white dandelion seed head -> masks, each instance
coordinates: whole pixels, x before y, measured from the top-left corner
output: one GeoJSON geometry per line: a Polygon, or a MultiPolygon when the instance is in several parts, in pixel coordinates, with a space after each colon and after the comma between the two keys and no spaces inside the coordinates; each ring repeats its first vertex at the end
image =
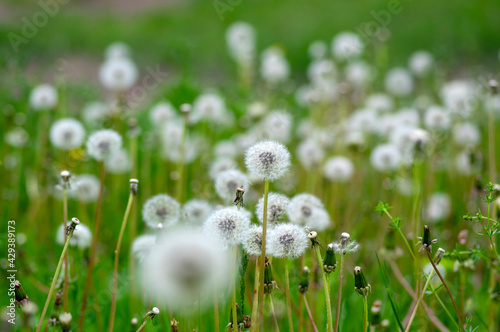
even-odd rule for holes
{"type": "Polygon", "coordinates": [[[47,84],[43,84],[35,87],[31,92],[29,100],[30,105],[34,110],[39,111],[52,110],[57,106],[58,102],[58,93],[55,87],[51,85],[47,84]]]}
{"type": "Polygon", "coordinates": [[[23,147],[28,143],[29,139],[29,135],[27,131],[20,127],[16,127],[9,131],[5,134],[5,142],[10,145],[17,148],[23,147]]]}
{"type": "Polygon", "coordinates": [[[425,215],[428,221],[432,222],[436,222],[445,219],[449,217],[451,213],[451,201],[450,197],[447,193],[441,192],[436,192],[431,195],[428,200],[427,205],[425,212],[425,215]]]}
{"type": "Polygon", "coordinates": [[[100,185],[100,181],[96,176],[89,174],[82,174],[74,177],[74,185],[71,186],[72,190],[69,191],[70,194],[75,196],[78,201],[85,203],[96,202],[99,195],[100,185]]]}
{"type": "Polygon", "coordinates": [[[280,110],[276,110],[271,112],[265,116],[260,123],[261,134],[260,137],[261,139],[274,140],[284,143],[288,143],[291,138],[291,132],[293,123],[290,114],[280,110]]]}
{"type": "Polygon", "coordinates": [[[305,251],[309,242],[306,231],[302,227],[292,224],[286,223],[288,224],[278,224],[269,231],[269,234],[266,240],[267,243],[266,250],[270,253],[268,254],[278,258],[287,258],[291,259],[300,257],[305,251]]]}
{"type": "Polygon", "coordinates": [[[209,168],[209,175],[211,179],[215,180],[219,174],[225,171],[229,170],[236,169],[238,165],[237,164],[232,158],[221,157],[214,160],[211,164],[209,168]]]}
{"type": "Polygon", "coordinates": [[[320,145],[315,139],[310,138],[303,141],[298,145],[297,150],[297,156],[299,161],[303,167],[307,170],[313,170],[318,169],[322,162],[325,156],[325,151],[321,143],[320,145]]]}
{"type": "Polygon", "coordinates": [[[464,117],[468,117],[473,110],[476,102],[475,103],[474,85],[472,82],[463,80],[455,80],[446,83],[441,87],[440,93],[441,99],[445,107],[455,114],[459,114],[464,117]]]}
{"type": "Polygon", "coordinates": [[[239,155],[239,151],[237,146],[236,143],[230,140],[223,140],[225,141],[220,141],[214,145],[214,153],[215,157],[222,158],[235,158],[239,155]]]}
{"type": "Polygon", "coordinates": [[[481,138],[481,134],[480,131],[476,125],[469,122],[465,122],[463,123],[457,124],[453,127],[453,131],[452,133],[454,142],[458,145],[462,147],[469,147],[467,146],[473,147],[477,146],[480,142],[481,138]]]}
{"type": "Polygon", "coordinates": [[[391,172],[396,170],[399,166],[401,162],[401,153],[395,145],[391,144],[381,144],[374,148],[370,156],[370,161],[372,165],[377,171],[384,172],[391,172]]]}
{"type": "MultiPolygon", "coordinates": [[[[276,223],[282,220],[283,216],[285,215],[290,201],[288,197],[282,194],[271,192],[268,194],[267,211],[267,221],[271,223],[276,223]]],[[[255,213],[260,223],[263,223],[264,203],[264,196],[259,199],[259,200],[256,206],[255,213]]]]}
{"type": "Polygon", "coordinates": [[[241,243],[250,224],[250,220],[247,213],[244,213],[235,207],[228,207],[215,210],[204,223],[204,229],[208,236],[215,239],[219,244],[220,247],[229,247],[241,243]]]}
{"type": "Polygon", "coordinates": [[[414,74],[418,77],[422,77],[427,75],[431,70],[433,66],[434,62],[434,58],[433,58],[432,54],[426,51],[417,51],[410,56],[408,65],[413,74],[414,74]]]}
{"type": "Polygon", "coordinates": [[[317,231],[321,231],[328,227],[330,220],[328,215],[324,213],[324,209],[323,204],[320,199],[313,195],[305,193],[294,195],[294,197],[289,202],[287,210],[287,214],[291,223],[312,228],[313,228],[317,231]]]}
{"type": "Polygon", "coordinates": [[[365,86],[372,81],[373,77],[373,69],[370,65],[363,61],[355,61],[350,63],[346,66],[344,70],[346,79],[350,83],[355,87],[360,87],[365,86]]]}
{"type": "Polygon", "coordinates": [[[175,108],[168,102],[163,101],[157,104],[152,107],[149,113],[149,117],[151,122],[154,126],[159,126],[163,125],[171,120],[175,118],[177,113],[175,108]]]}
{"type": "Polygon", "coordinates": [[[385,87],[387,91],[394,95],[398,97],[402,97],[410,95],[413,91],[414,87],[414,81],[409,71],[403,68],[394,68],[389,71],[386,75],[385,80],[385,87]]]}
{"type": "Polygon", "coordinates": [[[388,112],[394,109],[394,101],[391,96],[381,93],[376,93],[369,96],[368,96],[365,103],[367,108],[375,109],[376,110],[380,112],[388,112]]]}
{"type": "Polygon", "coordinates": [[[142,211],[143,219],[146,224],[152,229],[156,229],[158,225],[167,226],[165,227],[171,226],[175,224],[179,221],[180,213],[180,204],[173,198],[166,194],[158,194],[148,199],[144,205],[142,211]]]}
{"type": "Polygon", "coordinates": [[[345,182],[349,181],[352,177],[354,173],[354,166],[351,160],[346,157],[342,156],[335,156],[328,159],[325,163],[323,170],[325,178],[331,181],[336,182],[345,182]]]}
{"type": "Polygon", "coordinates": [[[308,67],[307,72],[308,77],[311,82],[319,82],[335,80],[337,74],[337,70],[334,64],[331,60],[323,59],[319,59],[321,60],[316,60],[310,63],[308,67]]]}
{"type": "Polygon", "coordinates": [[[226,41],[230,54],[236,62],[244,66],[248,66],[251,61],[255,58],[256,38],[256,34],[255,30],[253,26],[247,23],[243,22],[236,22],[231,24],[226,31],[226,41]]]}
{"type": "Polygon", "coordinates": [[[212,93],[206,93],[197,97],[194,102],[192,111],[190,114],[189,119],[190,123],[197,123],[201,121],[206,121],[217,124],[224,124],[229,116],[226,107],[224,99],[220,96],[216,94],[212,93]]]}
{"type": "Polygon", "coordinates": [[[92,102],[85,105],[82,111],[82,116],[84,121],[89,124],[94,124],[99,123],[103,121],[111,115],[111,108],[106,104],[102,102],[96,101],[97,102],[92,102]]]}
{"type": "Polygon", "coordinates": [[[342,254],[344,255],[349,253],[353,253],[359,250],[360,249],[360,245],[357,241],[352,240],[349,233],[343,232],[340,237],[339,241],[337,242],[332,243],[333,248],[335,252],[335,253],[342,254]]]}
{"type": "Polygon", "coordinates": [[[182,210],[182,216],[187,223],[191,225],[195,225],[197,226],[202,225],[205,220],[209,217],[213,210],[213,208],[211,204],[203,200],[197,199],[193,199],[188,201],[183,205],[182,210]]]}
{"type": "Polygon", "coordinates": [[[108,172],[114,174],[122,174],[131,170],[132,162],[126,149],[119,149],[111,154],[105,161],[105,167],[108,172]]]}
{"type": "Polygon", "coordinates": [[[314,41],[309,45],[308,49],[308,53],[311,58],[316,60],[319,59],[325,58],[327,56],[328,48],[327,44],[323,41],[314,41]]]}
{"type": "Polygon", "coordinates": [[[397,126],[389,135],[389,142],[396,147],[401,151],[405,151],[409,149],[413,144],[412,135],[413,130],[414,132],[414,127],[402,126],[397,126]]]}
{"type": "MultiPolygon", "coordinates": [[[[90,230],[85,224],[79,223],[75,229],[69,244],[74,247],[77,246],[81,250],[85,249],[90,247],[92,240],[92,234],[90,230]]],[[[66,230],[63,223],[57,228],[56,238],[56,242],[61,245],[64,245],[65,241],[65,236],[66,230]]],[[[72,222],[68,221],[68,225],[72,222]]]]}
{"type": "Polygon", "coordinates": [[[366,142],[364,133],[362,131],[358,130],[354,130],[352,131],[347,131],[345,134],[344,141],[346,146],[360,147],[365,145],[366,142]]]}
{"type": "Polygon", "coordinates": [[[273,141],[262,141],[247,149],[245,156],[245,163],[248,170],[254,175],[264,180],[273,181],[282,177],[289,168],[291,163],[290,158],[290,154],[287,149],[283,144],[273,141]]]}
{"type": "Polygon", "coordinates": [[[424,117],[424,122],[425,126],[429,129],[446,130],[450,128],[451,119],[450,119],[449,112],[445,109],[439,106],[430,106],[426,111],[424,117]]]}
{"type": "Polygon", "coordinates": [[[122,42],[115,42],[106,47],[105,51],[105,55],[106,59],[123,58],[129,58],[131,54],[131,51],[130,47],[126,44],[122,42]]]}
{"type": "Polygon", "coordinates": [[[181,148],[182,145],[163,145],[163,153],[162,157],[173,162],[177,163],[181,161],[181,157],[184,164],[190,164],[199,157],[201,151],[205,150],[205,143],[201,137],[194,137],[186,136],[184,144],[184,149],[181,148]]]}
{"type": "Polygon", "coordinates": [[[183,126],[180,120],[171,121],[164,124],[161,131],[161,137],[162,143],[164,147],[179,146],[181,143],[183,132],[183,126]]]}
{"type": "Polygon", "coordinates": [[[369,108],[367,109],[361,109],[357,110],[349,116],[347,127],[348,125],[348,131],[359,131],[367,133],[371,133],[376,132],[379,125],[380,120],[377,111],[374,109],[369,108]]]}
{"type": "Polygon", "coordinates": [[[134,85],[138,78],[138,71],[136,66],[133,61],[127,58],[109,58],[101,66],[99,72],[99,78],[104,87],[112,91],[122,92],[128,90],[134,85]]]}
{"type": "Polygon", "coordinates": [[[430,139],[430,134],[425,130],[420,128],[416,128],[411,131],[410,137],[413,143],[416,144],[420,145],[428,143],[430,139]]]}
{"type": "Polygon", "coordinates": [[[142,266],[144,270],[144,284],[148,293],[156,300],[168,298],[175,299],[171,304],[181,308],[192,308],[197,305],[204,306],[211,303],[214,288],[221,289],[227,285],[229,272],[229,261],[228,251],[221,251],[215,242],[197,230],[198,229],[179,229],[163,234],[158,238],[157,243],[142,266]]]}
{"type": "Polygon", "coordinates": [[[464,150],[466,151],[462,151],[456,155],[454,165],[455,163],[455,168],[458,172],[459,173],[463,175],[470,175],[474,172],[473,171],[475,168],[473,164],[471,159],[471,155],[470,151],[464,150]]]}
{"type": "Polygon", "coordinates": [[[332,41],[331,48],[332,53],[334,57],[338,60],[346,60],[358,57],[363,53],[364,46],[362,41],[360,37],[356,34],[351,32],[341,32],[334,37],[332,41]]]}
{"type": "Polygon", "coordinates": [[[403,126],[414,127],[418,127],[420,124],[420,117],[419,113],[416,109],[408,108],[403,108],[398,111],[395,115],[399,124],[403,126]]]}
{"type": "Polygon", "coordinates": [[[247,113],[250,117],[255,118],[261,117],[262,116],[267,113],[267,107],[265,103],[259,101],[255,101],[248,104],[247,109],[247,113]]]}
{"type": "Polygon", "coordinates": [[[227,170],[219,173],[215,179],[215,189],[217,194],[221,199],[226,200],[228,204],[234,200],[236,196],[236,189],[240,187],[248,188],[248,179],[246,175],[242,172],[233,168],[232,170],[227,170]]]}
{"type": "Polygon", "coordinates": [[[122,138],[116,131],[108,129],[97,131],[90,135],[87,141],[86,145],[88,153],[93,158],[98,161],[103,161],[111,155],[120,149],[122,145],[122,138]]]}
{"type": "Polygon", "coordinates": [[[284,55],[283,51],[279,47],[272,46],[262,52],[261,59],[260,75],[268,84],[275,85],[284,81],[289,77],[290,73],[290,68],[289,64],[284,55]]]}
{"type": "Polygon", "coordinates": [[[64,150],[69,150],[80,147],[82,145],[85,138],[85,130],[81,123],[77,120],[70,118],[62,119],[57,121],[51,126],[50,131],[50,140],[52,144],[57,148],[64,150]]]}
{"type": "Polygon", "coordinates": [[[262,235],[263,231],[262,226],[258,225],[251,225],[249,229],[247,230],[242,242],[243,248],[248,255],[255,256],[260,256],[262,248],[262,235]]]}
{"type": "Polygon", "coordinates": [[[156,243],[157,235],[145,234],[146,235],[141,235],[135,238],[132,244],[131,248],[131,252],[134,257],[139,261],[144,261],[148,256],[151,251],[154,247],[156,243]]]}

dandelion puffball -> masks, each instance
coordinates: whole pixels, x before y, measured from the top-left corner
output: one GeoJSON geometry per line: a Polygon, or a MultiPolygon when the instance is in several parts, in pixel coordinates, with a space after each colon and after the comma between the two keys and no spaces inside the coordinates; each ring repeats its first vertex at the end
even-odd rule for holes
{"type": "Polygon", "coordinates": [[[173,198],[166,194],[159,194],[154,196],[147,200],[143,207],[142,212],[143,218],[145,223],[151,228],[156,229],[158,225],[167,226],[171,226],[177,223],[179,219],[180,215],[180,204],[173,198]]]}
{"type": "MultiPolygon", "coordinates": [[[[75,229],[69,243],[71,247],[72,246],[78,246],[78,248],[82,250],[90,247],[92,240],[92,234],[89,228],[85,224],[80,223],[75,229]]],[[[56,238],[56,242],[61,245],[64,245],[65,241],[65,236],[66,230],[63,223],[57,230],[56,238]]],[[[68,225],[72,222],[69,220],[68,225]]]]}
{"type": "Polygon", "coordinates": [[[468,122],[458,124],[453,127],[453,139],[456,144],[463,147],[470,146],[475,146],[480,143],[481,135],[480,131],[476,125],[468,122]]]}
{"type": "Polygon", "coordinates": [[[249,229],[247,230],[242,242],[243,248],[248,255],[255,256],[260,256],[262,248],[262,234],[263,230],[262,226],[258,225],[251,225],[249,229]]]}
{"type": "Polygon", "coordinates": [[[34,88],[31,92],[29,101],[32,108],[37,111],[50,110],[56,107],[58,102],[58,94],[56,89],[52,86],[48,84],[43,84],[34,88]]]}
{"type": "Polygon", "coordinates": [[[128,172],[131,168],[132,161],[129,156],[127,151],[124,149],[119,149],[110,155],[105,161],[105,167],[107,171],[113,174],[122,174],[128,172]]]}
{"type": "Polygon", "coordinates": [[[323,146],[314,139],[310,138],[303,141],[298,145],[297,150],[297,156],[302,166],[308,171],[313,170],[317,170],[324,158],[325,152],[323,146]]]}
{"type": "Polygon", "coordinates": [[[351,178],[354,173],[354,168],[353,164],[349,158],[341,156],[335,156],[330,158],[325,162],[324,169],[324,176],[329,180],[335,182],[346,182],[351,178]]]}
{"type": "Polygon", "coordinates": [[[330,218],[328,214],[324,209],[323,205],[319,198],[313,195],[305,193],[294,195],[288,205],[287,212],[290,222],[297,225],[306,226],[317,231],[321,231],[327,228],[330,223],[330,218]]]}
{"type": "Polygon", "coordinates": [[[437,106],[430,106],[426,111],[424,117],[424,122],[425,126],[429,129],[444,130],[449,129],[451,120],[450,119],[449,112],[445,109],[441,107],[437,106]]]}
{"type": "Polygon", "coordinates": [[[213,209],[213,207],[207,202],[203,200],[197,199],[192,199],[184,204],[182,208],[182,216],[187,223],[193,225],[201,225],[210,215],[213,209]]]}
{"type": "Polygon", "coordinates": [[[413,91],[414,85],[413,78],[407,70],[403,68],[394,68],[388,72],[385,78],[385,87],[387,91],[396,96],[400,97],[407,96],[413,91]]]}
{"type": "Polygon", "coordinates": [[[56,121],[51,127],[50,130],[50,140],[53,145],[58,148],[62,150],[69,150],[80,147],[82,145],[85,138],[85,132],[84,128],[80,122],[71,118],[67,118],[56,121]]]}
{"type": "Polygon", "coordinates": [[[410,56],[409,63],[409,67],[412,72],[418,77],[422,77],[428,74],[432,68],[434,60],[432,55],[428,52],[424,51],[417,51],[410,56]]]}
{"type": "Polygon", "coordinates": [[[247,23],[243,22],[236,22],[229,26],[226,32],[226,42],[230,53],[234,60],[236,60],[239,64],[244,66],[248,66],[255,56],[255,35],[256,35],[254,27],[247,23]]]}
{"type": "Polygon", "coordinates": [[[331,46],[331,50],[334,56],[338,60],[345,60],[357,57],[362,54],[364,47],[363,43],[361,39],[357,34],[350,32],[342,32],[335,36],[332,42],[331,46]]]}
{"type": "Polygon", "coordinates": [[[273,181],[278,179],[283,176],[290,166],[290,154],[285,146],[280,143],[273,141],[263,141],[254,145],[247,150],[245,157],[245,164],[249,171],[254,175],[264,180],[273,181]]]}
{"type": "Polygon", "coordinates": [[[121,148],[122,144],[122,138],[116,131],[108,129],[97,131],[90,135],[87,141],[86,145],[88,153],[93,158],[98,161],[103,161],[107,158],[112,154],[116,152],[121,148]]]}
{"type": "Polygon", "coordinates": [[[377,170],[383,172],[391,172],[396,170],[399,166],[401,162],[401,154],[397,147],[391,144],[382,144],[375,147],[370,156],[370,160],[373,167],[377,170]]]}
{"type": "Polygon", "coordinates": [[[238,170],[235,169],[231,170],[227,170],[219,173],[215,179],[215,189],[217,194],[221,199],[226,200],[228,204],[234,200],[236,196],[236,189],[240,187],[247,188],[248,186],[248,179],[246,175],[238,170]]]}
{"type": "Polygon", "coordinates": [[[149,116],[151,123],[155,126],[159,126],[164,124],[176,117],[176,111],[174,107],[168,102],[160,102],[151,108],[149,116]]]}
{"type": "Polygon", "coordinates": [[[211,303],[214,288],[221,289],[227,285],[229,272],[229,259],[227,251],[221,251],[214,241],[195,229],[179,229],[161,235],[157,240],[157,243],[143,263],[144,279],[144,284],[149,295],[157,300],[174,299],[170,305],[180,307],[189,307],[211,303]]]}
{"type": "Polygon", "coordinates": [[[110,115],[111,111],[110,107],[104,103],[96,101],[95,102],[91,102],[85,105],[82,111],[82,116],[85,122],[88,123],[93,124],[101,122],[110,115]]]}
{"type": "Polygon", "coordinates": [[[156,242],[157,235],[145,234],[135,238],[132,244],[131,249],[132,254],[140,261],[142,261],[147,258],[152,248],[155,246],[156,242]]]}
{"type": "Polygon", "coordinates": [[[213,212],[204,224],[204,229],[208,236],[214,239],[218,242],[220,247],[226,247],[238,244],[242,241],[246,231],[250,224],[250,220],[247,214],[239,210],[235,207],[229,207],[225,208],[222,208],[213,212]]]}
{"type": "MultiPolygon", "coordinates": [[[[289,198],[287,196],[280,194],[271,192],[268,194],[267,211],[267,221],[273,223],[279,222],[286,213],[288,206],[289,202],[289,198]]],[[[263,222],[264,202],[264,197],[260,198],[255,211],[257,217],[261,223],[263,222]]]]}
{"type": "Polygon", "coordinates": [[[99,195],[100,185],[100,181],[96,176],[89,174],[82,174],[75,177],[74,184],[75,188],[70,188],[74,190],[69,191],[73,195],[75,195],[78,200],[84,203],[96,202],[99,195]]]}
{"type": "Polygon", "coordinates": [[[267,245],[266,247],[268,254],[278,258],[298,258],[304,253],[308,245],[309,240],[305,231],[303,228],[296,225],[287,223],[288,224],[279,224],[270,230],[267,239],[267,245]]]}
{"type": "Polygon", "coordinates": [[[130,59],[126,58],[109,58],[100,68],[99,73],[99,77],[104,87],[110,90],[115,91],[125,91],[131,88],[135,83],[138,77],[138,71],[135,64],[130,59]]]}

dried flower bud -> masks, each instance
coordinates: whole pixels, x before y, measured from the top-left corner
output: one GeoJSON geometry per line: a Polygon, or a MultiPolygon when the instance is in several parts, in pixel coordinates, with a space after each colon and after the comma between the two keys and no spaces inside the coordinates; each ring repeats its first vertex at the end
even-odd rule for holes
{"type": "Polygon", "coordinates": [[[75,216],[71,221],[69,225],[67,226],[66,230],[66,234],[69,236],[76,228],[76,226],[80,224],[80,221],[75,216]]]}
{"type": "Polygon", "coordinates": [[[309,275],[310,271],[308,267],[306,266],[302,269],[302,273],[301,275],[299,284],[298,288],[300,293],[303,294],[305,294],[308,289],[309,285],[309,275]]]}
{"type": "Polygon", "coordinates": [[[363,296],[366,297],[371,290],[371,285],[367,283],[363,273],[361,267],[357,266],[354,268],[355,284],[355,290],[358,294],[363,296]]]}
{"type": "Polygon", "coordinates": [[[266,257],[265,269],[264,274],[264,294],[271,294],[274,289],[275,287],[276,289],[276,284],[268,258],[266,257]]]}
{"type": "Polygon", "coordinates": [[[174,332],[178,332],[178,323],[179,325],[178,320],[177,322],[175,318],[174,318],[170,321],[171,331],[174,332]]]}
{"type": "Polygon", "coordinates": [[[140,182],[136,179],[130,179],[130,192],[135,196],[137,195],[138,187],[138,182],[140,182]]]}
{"type": "Polygon", "coordinates": [[[29,301],[29,298],[23,288],[21,284],[17,279],[14,283],[15,293],[15,305],[17,305],[20,309],[21,305],[23,305],[29,301]]]}
{"type": "Polygon", "coordinates": [[[63,293],[63,289],[60,289],[56,295],[55,296],[54,305],[50,315],[50,318],[55,322],[59,317],[59,316],[62,312],[62,305],[63,293]]]}
{"type": "Polygon", "coordinates": [[[324,270],[326,273],[330,273],[334,271],[337,265],[337,263],[333,244],[329,244],[327,247],[325,256],[323,260],[323,266],[324,270]]]}
{"type": "Polygon", "coordinates": [[[239,206],[240,207],[244,207],[244,203],[243,198],[245,191],[243,187],[243,186],[236,188],[236,197],[234,201],[233,200],[233,205],[239,206]]]}
{"type": "Polygon", "coordinates": [[[443,257],[445,252],[445,250],[441,248],[439,248],[435,255],[434,260],[435,264],[438,265],[443,257]]]}

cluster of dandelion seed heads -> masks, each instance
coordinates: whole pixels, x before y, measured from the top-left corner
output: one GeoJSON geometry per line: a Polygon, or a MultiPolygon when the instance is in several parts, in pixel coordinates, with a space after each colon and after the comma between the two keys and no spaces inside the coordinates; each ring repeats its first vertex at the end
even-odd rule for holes
{"type": "Polygon", "coordinates": [[[216,176],[215,181],[215,189],[218,196],[225,201],[230,202],[234,200],[237,188],[241,187],[248,188],[248,180],[246,175],[242,172],[238,170],[234,169],[232,170],[228,170],[221,172],[216,176]]]}
{"type": "Polygon", "coordinates": [[[213,212],[204,224],[204,228],[205,232],[217,240],[220,246],[225,247],[235,245],[241,243],[250,224],[250,220],[247,214],[239,210],[235,207],[229,207],[225,208],[222,208],[213,212]]]}
{"type": "MultiPolygon", "coordinates": [[[[288,197],[282,194],[272,192],[268,194],[267,211],[267,218],[268,222],[275,223],[281,221],[287,210],[290,201],[288,197]]],[[[261,223],[263,222],[264,202],[264,197],[260,198],[255,211],[257,217],[261,223]]]]}
{"type": "Polygon", "coordinates": [[[294,224],[287,223],[285,224],[278,224],[270,230],[267,238],[267,244],[266,248],[270,255],[280,258],[296,258],[301,256],[306,250],[309,241],[306,233],[304,229],[294,224]]]}
{"type": "Polygon", "coordinates": [[[111,155],[116,152],[121,148],[122,144],[122,138],[115,130],[106,129],[95,132],[91,134],[87,141],[86,145],[88,153],[93,158],[98,161],[103,161],[111,155]]]}
{"type": "Polygon", "coordinates": [[[248,255],[257,256],[261,256],[262,244],[262,233],[263,231],[262,226],[256,225],[252,225],[247,231],[244,237],[242,242],[244,250],[248,255]]]}
{"type": "Polygon", "coordinates": [[[282,177],[286,172],[290,166],[290,154],[285,146],[280,143],[273,141],[263,141],[254,145],[247,150],[245,157],[245,163],[247,168],[253,175],[262,179],[263,180],[273,181],[282,177]]]}
{"type": "Polygon", "coordinates": [[[144,205],[143,208],[142,213],[144,221],[150,228],[156,229],[158,225],[167,226],[171,226],[177,223],[179,219],[180,215],[180,204],[173,198],[166,194],[160,194],[150,198],[144,205]]]}

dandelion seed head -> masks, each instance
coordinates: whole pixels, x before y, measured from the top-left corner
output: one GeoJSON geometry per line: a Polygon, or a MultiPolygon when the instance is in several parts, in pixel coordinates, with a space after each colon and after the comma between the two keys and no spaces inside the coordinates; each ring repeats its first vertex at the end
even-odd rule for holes
{"type": "Polygon", "coordinates": [[[133,61],[127,58],[110,58],[104,62],[101,66],[99,72],[99,76],[100,80],[104,87],[112,91],[120,92],[125,91],[129,89],[134,85],[138,78],[138,71],[136,66],[133,61]]]}
{"type": "Polygon", "coordinates": [[[93,158],[98,161],[103,161],[111,155],[120,149],[122,145],[122,138],[116,131],[108,129],[97,131],[90,135],[87,141],[86,145],[88,153],[93,158]]]}
{"type": "Polygon", "coordinates": [[[227,140],[223,141],[220,141],[214,145],[214,155],[218,158],[228,158],[232,159],[238,156],[239,154],[238,147],[233,141],[227,140]]]}
{"type": "Polygon", "coordinates": [[[338,60],[346,60],[358,57],[362,54],[364,47],[361,38],[357,34],[350,32],[342,32],[337,34],[332,41],[331,48],[332,53],[334,57],[338,60]]]}
{"type": "Polygon", "coordinates": [[[291,132],[293,123],[290,114],[280,110],[275,110],[266,115],[260,124],[260,137],[261,139],[277,141],[283,143],[288,143],[291,138],[291,132]]]}
{"type": "Polygon", "coordinates": [[[80,147],[82,145],[85,138],[85,130],[81,123],[73,118],[67,118],[56,121],[51,127],[50,130],[50,140],[53,145],[58,148],[62,150],[69,150],[80,147]]]}
{"type": "Polygon", "coordinates": [[[456,144],[462,147],[473,147],[477,146],[480,142],[481,138],[481,133],[476,125],[469,122],[463,122],[465,123],[456,124],[453,128],[453,139],[456,144]]]}
{"type": "Polygon", "coordinates": [[[349,158],[341,156],[335,156],[330,158],[326,161],[323,169],[324,175],[328,180],[335,182],[345,182],[351,179],[354,173],[354,168],[353,164],[349,158]]]}
{"type": "Polygon", "coordinates": [[[469,81],[463,80],[453,80],[455,81],[446,82],[442,87],[440,91],[441,99],[445,107],[449,110],[454,114],[458,114],[464,117],[469,117],[475,106],[476,104],[474,99],[476,98],[475,91],[475,87],[473,83],[469,81]]]}
{"type": "Polygon", "coordinates": [[[285,146],[280,143],[273,141],[263,141],[254,145],[247,150],[245,157],[245,163],[249,171],[254,175],[264,180],[273,181],[278,179],[283,176],[290,166],[290,154],[285,146]]]}
{"type": "Polygon", "coordinates": [[[74,186],[71,186],[72,190],[69,193],[74,196],[80,201],[84,203],[96,202],[99,195],[100,184],[99,180],[96,176],[89,174],[76,175],[74,181],[74,186]]]}
{"type": "Polygon", "coordinates": [[[132,244],[131,248],[131,252],[135,258],[142,262],[145,258],[146,259],[152,249],[155,245],[157,236],[150,234],[144,234],[146,235],[141,235],[135,238],[132,244]]]}
{"type": "Polygon", "coordinates": [[[52,110],[57,106],[58,102],[58,94],[56,89],[51,85],[47,84],[43,84],[35,87],[31,92],[29,101],[31,106],[34,110],[39,111],[52,110]]]}
{"type": "Polygon", "coordinates": [[[261,256],[262,244],[262,226],[258,225],[251,225],[247,231],[244,237],[242,242],[244,250],[248,255],[257,256],[261,256]]]}
{"type": "Polygon", "coordinates": [[[229,26],[226,32],[226,41],[230,54],[236,62],[243,66],[249,66],[251,61],[255,58],[255,45],[256,43],[255,38],[256,33],[253,26],[245,22],[235,22],[229,26]]]}
{"type": "Polygon", "coordinates": [[[348,64],[345,68],[345,76],[348,82],[349,82],[355,87],[362,87],[367,85],[373,78],[373,71],[372,67],[363,61],[355,61],[348,64]]]}
{"type": "Polygon", "coordinates": [[[82,113],[83,119],[86,123],[92,124],[96,124],[100,123],[110,116],[111,112],[110,107],[106,104],[101,102],[95,101],[97,102],[92,102],[87,104],[83,109],[82,113]]]}
{"type": "Polygon", "coordinates": [[[155,126],[160,126],[165,124],[176,117],[176,111],[174,107],[168,102],[163,101],[157,104],[152,107],[150,111],[149,116],[151,123],[155,126]]]}
{"type": "Polygon", "coordinates": [[[122,174],[130,171],[132,162],[131,161],[127,151],[124,149],[119,149],[110,155],[105,161],[105,167],[108,172],[114,174],[122,174]]]}
{"type": "Polygon", "coordinates": [[[431,70],[434,64],[434,60],[432,54],[426,51],[417,51],[412,54],[409,59],[409,67],[413,74],[419,77],[423,77],[427,75],[431,70]]]}
{"type": "Polygon", "coordinates": [[[323,41],[315,41],[310,44],[308,48],[308,52],[309,56],[313,59],[321,59],[325,57],[326,57],[328,51],[328,47],[326,43],[323,41]]]}
{"type": "Polygon", "coordinates": [[[268,84],[275,85],[284,81],[289,77],[290,72],[290,68],[289,64],[284,55],[282,50],[278,47],[272,46],[262,52],[261,59],[260,75],[268,84]]]}
{"type": "Polygon", "coordinates": [[[216,176],[215,181],[215,189],[218,196],[229,203],[233,201],[236,193],[236,189],[243,186],[244,188],[248,188],[248,179],[246,175],[240,171],[235,169],[234,169],[221,172],[216,176]]]}
{"type": "Polygon", "coordinates": [[[428,129],[445,130],[449,129],[451,120],[450,121],[449,112],[443,108],[438,106],[430,106],[427,110],[424,116],[424,124],[428,129]]]}
{"type": "Polygon", "coordinates": [[[159,225],[166,226],[171,226],[175,224],[179,221],[180,213],[180,204],[173,198],[166,194],[160,194],[155,196],[154,196],[147,200],[143,207],[142,212],[144,222],[150,227],[154,229],[159,225]]]}
{"type": "MultiPolygon", "coordinates": [[[[271,223],[275,223],[281,221],[287,210],[289,203],[289,198],[282,194],[271,192],[268,194],[267,213],[267,220],[271,223]]],[[[257,217],[261,223],[263,222],[264,202],[264,197],[261,197],[257,205],[256,206],[255,213],[257,217]]]]}
{"type": "Polygon", "coordinates": [[[185,221],[192,225],[202,225],[205,220],[209,217],[213,210],[213,207],[207,202],[203,200],[197,199],[193,199],[188,201],[183,205],[182,210],[182,214],[185,221]]]}
{"type": "Polygon", "coordinates": [[[399,167],[401,160],[401,154],[397,147],[392,144],[381,144],[374,148],[370,156],[370,160],[373,167],[377,170],[381,172],[390,172],[394,171],[399,167]]]}
{"type": "MultiPolygon", "coordinates": [[[[74,247],[77,246],[81,250],[85,249],[90,247],[92,240],[92,234],[90,230],[85,224],[79,223],[78,227],[76,227],[74,231],[71,239],[69,244],[74,247]]],[[[66,230],[63,223],[57,228],[56,238],[56,242],[61,245],[64,245],[65,241],[65,236],[66,230]]],[[[71,222],[70,220],[68,226],[71,222]]]]}
{"type": "Polygon", "coordinates": [[[217,124],[225,124],[230,116],[227,111],[224,99],[220,96],[216,94],[210,93],[206,93],[201,95],[196,98],[193,104],[193,108],[189,118],[190,123],[197,123],[201,121],[206,121],[217,124]]]}
{"type": "Polygon", "coordinates": [[[394,101],[392,97],[386,94],[382,93],[375,93],[367,97],[366,102],[366,107],[369,108],[374,109],[378,111],[383,113],[388,112],[394,109],[394,101]]]}
{"type": "Polygon", "coordinates": [[[267,250],[269,254],[278,258],[299,258],[305,251],[309,242],[307,235],[303,228],[293,224],[278,224],[269,231],[269,235],[267,241],[267,250]]]}
{"type": "Polygon", "coordinates": [[[407,96],[413,92],[414,86],[414,82],[413,78],[410,73],[406,69],[402,68],[394,68],[389,71],[386,75],[385,80],[385,87],[387,91],[394,95],[398,97],[402,97],[407,96]]]}
{"type": "Polygon", "coordinates": [[[131,51],[130,47],[126,44],[122,42],[115,42],[106,47],[105,54],[106,59],[122,58],[126,58],[130,57],[131,53],[131,51]]]}
{"type": "Polygon", "coordinates": [[[313,170],[318,169],[324,158],[325,154],[324,148],[317,141],[313,139],[306,139],[299,144],[297,148],[297,155],[298,159],[303,167],[307,170],[313,170]]]}
{"type": "Polygon", "coordinates": [[[232,246],[241,243],[250,224],[250,220],[247,213],[242,212],[235,207],[225,207],[227,208],[222,208],[213,212],[204,224],[204,230],[209,236],[215,238],[220,245],[220,246],[225,247],[232,246]]]}
{"type": "Polygon", "coordinates": [[[316,197],[310,194],[302,193],[303,194],[298,194],[291,199],[288,205],[287,214],[291,223],[321,231],[327,228],[331,222],[328,214],[324,209],[322,202],[316,197]]]}

